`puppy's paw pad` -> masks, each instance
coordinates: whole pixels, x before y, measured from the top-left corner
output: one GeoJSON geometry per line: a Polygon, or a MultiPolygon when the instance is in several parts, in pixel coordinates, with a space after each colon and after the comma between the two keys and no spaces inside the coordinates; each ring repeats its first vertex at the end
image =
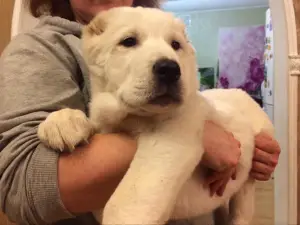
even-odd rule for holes
{"type": "Polygon", "coordinates": [[[84,113],[79,110],[68,109],[64,109],[59,111],[51,113],[44,122],[39,125],[38,131],[38,135],[41,141],[46,145],[53,149],[63,151],[67,150],[70,151],[74,150],[77,145],[83,142],[87,142],[89,138],[93,133],[93,127],[91,123],[84,113]]]}

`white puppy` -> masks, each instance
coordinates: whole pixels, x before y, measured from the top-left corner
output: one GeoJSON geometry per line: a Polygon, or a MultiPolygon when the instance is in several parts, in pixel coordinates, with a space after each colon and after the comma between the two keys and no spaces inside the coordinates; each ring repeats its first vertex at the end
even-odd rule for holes
{"type": "Polygon", "coordinates": [[[249,178],[254,146],[254,135],[263,130],[273,136],[273,126],[264,112],[247,94],[240,90],[212,90],[198,93],[197,67],[195,53],[185,34],[185,28],[182,22],[171,15],[156,9],[134,8],[125,7],[112,9],[99,15],[83,30],[83,50],[85,59],[90,70],[91,91],[90,120],[82,112],[70,109],[65,109],[52,113],[40,126],[38,132],[40,139],[50,147],[62,150],[66,148],[72,149],[79,143],[89,138],[95,128],[97,132],[113,132],[124,131],[134,134],[138,140],[138,149],[129,170],[104,209],[94,214],[104,224],[110,225],[129,224],[164,224],[169,218],[178,219],[196,216],[210,212],[230,201],[230,223],[237,225],[249,224],[253,216],[254,181],[249,178]],[[229,182],[223,197],[210,197],[208,188],[203,186],[205,169],[197,167],[204,152],[202,142],[203,129],[205,120],[211,120],[233,133],[241,143],[242,153],[237,172],[237,179],[229,182]]]}

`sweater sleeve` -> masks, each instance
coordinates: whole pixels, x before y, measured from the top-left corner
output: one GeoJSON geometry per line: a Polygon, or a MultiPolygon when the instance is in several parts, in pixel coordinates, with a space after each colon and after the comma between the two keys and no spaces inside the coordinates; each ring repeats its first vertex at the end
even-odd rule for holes
{"type": "Polygon", "coordinates": [[[40,143],[37,134],[37,126],[52,112],[67,107],[85,110],[85,105],[79,83],[73,75],[78,71],[76,61],[66,46],[61,43],[46,41],[37,35],[24,34],[12,41],[3,54],[0,60],[0,197],[1,209],[13,221],[23,225],[37,225],[49,224],[72,216],[65,208],[61,200],[58,188],[57,169],[59,154],[40,143]]]}

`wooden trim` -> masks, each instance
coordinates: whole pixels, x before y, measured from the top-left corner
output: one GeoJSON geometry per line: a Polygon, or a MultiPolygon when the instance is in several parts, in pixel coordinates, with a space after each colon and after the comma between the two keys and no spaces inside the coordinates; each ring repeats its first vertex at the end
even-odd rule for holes
{"type": "MultiPolygon", "coordinates": [[[[300,53],[300,1],[298,0],[293,0],[294,10],[295,14],[295,18],[297,34],[297,51],[299,55],[300,53]]],[[[300,148],[299,150],[300,144],[300,133],[299,135],[300,127],[300,113],[299,115],[300,109],[300,91],[299,93],[300,87],[300,82],[298,82],[298,97],[297,106],[298,110],[297,121],[297,130],[298,128],[297,137],[297,167],[299,172],[300,170],[300,148]]],[[[297,224],[300,224],[300,179],[300,173],[298,173],[297,178],[297,220],[297,224]]]]}
{"type": "MultiPolygon", "coordinates": [[[[288,79],[288,139],[288,167],[289,193],[289,206],[288,210],[289,214],[289,224],[297,224],[299,216],[298,215],[298,190],[297,186],[298,180],[298,153],[297,149],[298,143],[298,98],[298,76],[291,76],[291,68],[289,68],[288,79]]],[[[298,55],[296,18],[295,1],[293,0],[287,0],[285,6],[287,27],[288,39],[288,44],[290,60],[295,56],[298,55]]],[[[296,0],[296,4],[298,4],[298,0],[296,0]]]]}
{"type": "Polygon", "coordinates": [[[297,32],[298,43],[297,47],[298,45],[298,53],[300,53],[300,1],[298,0],[293,0],[293,2],[295,14],[296,22],[295,20],[296,24],[297,32]]]}
{"type": "Polygon", "coordinates": [[[0,0],[0,14],[2,19],[0,21],[1,34],[0,37],[0,54],[9,42],[11,38],[11,26],[12,16],[14,4],[14,0],[0,0]]]}
{"type": "Polygon", "coordinates": [[[280,157],[280,161],[278,168],[275,172],[275,223],[278,224],[285,224],[296,225],[298,217],[297,204],[298,206],[297,197],[298,193],[297,186],[298,173],[297,130],[298,109],[297,105],[298,101],[298,76],[291,76],[291,59],[298,55],[297,46],[297,38],[296,21],[293,0],[270,0],[271,12],[273,13],[275,50],[274,61],[274,74],[275,72],[274,87],[275,90],[274,95],[274,122],[276,130],[276,137],[282,148],[282,153],[280,157]]]}

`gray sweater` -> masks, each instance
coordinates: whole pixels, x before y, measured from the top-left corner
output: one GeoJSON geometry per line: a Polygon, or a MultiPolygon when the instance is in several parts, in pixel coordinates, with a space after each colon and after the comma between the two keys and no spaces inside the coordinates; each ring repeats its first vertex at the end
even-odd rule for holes
{"type": "MultiPolygon", "coordinates": [[[[80,50],[81,25],[58,17],[44,17],[36,28],[29,32],[20,35],[13,39],[4,51],[0,60],[0,204],[1,210],[5,212],[11,220],[23,225],[50,224],[56,221],[73,217],[64,207],[60,199],[57,182],[57,169],[58,153],[42,145],[37,136],[37,126],[52,112],[67,107],[79,109],[86,112],[89,96],[88,92],[87,71],[80,50]]],[[[75,224],[93,225],[92,221],[75,224]]]]}
{"type": "MultiPolygon", "coordinates": [[[[58,153],[41,144],[37,136],[37,126],[52,112],[67,107],[79,109],[86,112],[89,99],[89,86],[87,69],[81,55],[80,46],[81,25],[58,17],[44,17],[36,28],[29,32],[20,35],[13,39],[4,51],[0,60],[0,205],[0,209],[5,212],[10,219],[20,225],[42,225],[46,224],[67,225],[96,225],[95,219],[89,214],[75,217],[65,209],[60,198],[57,181],[57,171],[58,153]]],[[[169,223],[177,225],[192,224],[187,221],[178,221],[169,223]]],[[[203,224],[211,224],[210,218],[203,218],[203,224]]]]}

